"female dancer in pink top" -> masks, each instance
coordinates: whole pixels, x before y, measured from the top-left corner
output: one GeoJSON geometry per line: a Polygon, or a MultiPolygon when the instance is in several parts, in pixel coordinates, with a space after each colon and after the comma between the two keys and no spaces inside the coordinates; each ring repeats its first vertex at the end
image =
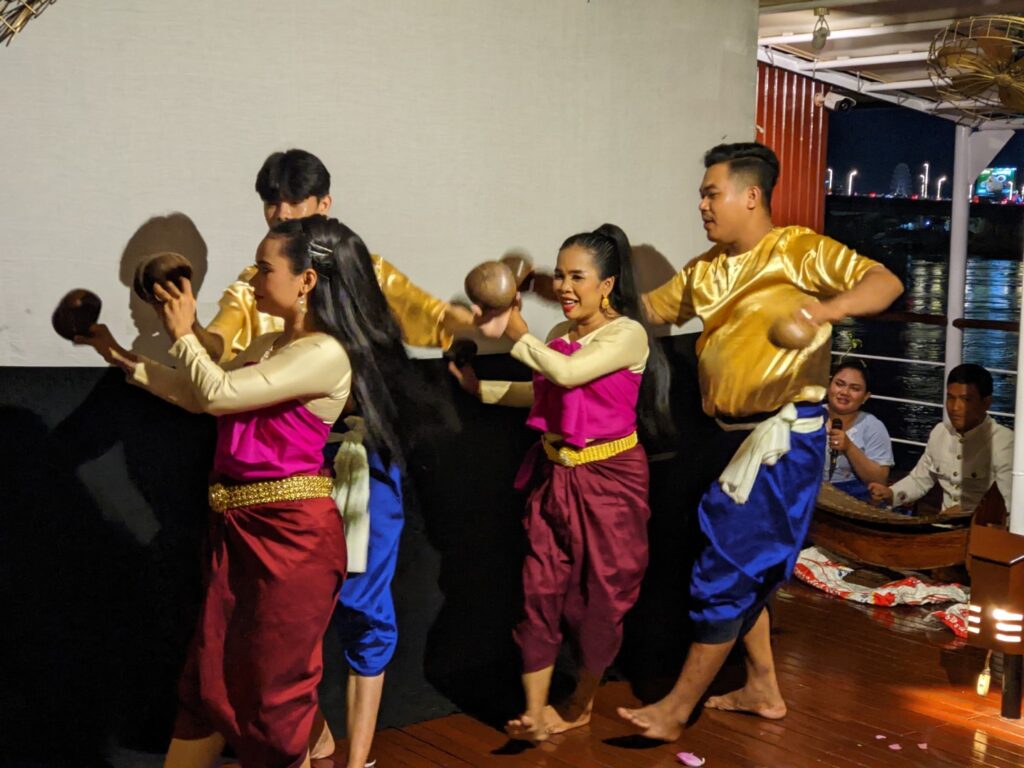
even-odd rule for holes
{"type": "Polygon", "coordinates": [[[214,459],[206,594],[179,688],[179,712],[165,766],[213,766],[226,740],[232,744],[243,766],[286,767],[309,765],[307,741],[317,708],[317,686],[322,674],[322,641],[347,567],[343,524],[331,493],[332,479],[323,475],[323,450],[329,431],[352,394],[359,400],[371,444],[387,462],[401,462],[396,397],[410,367],[398,327],[377,284],[369,253],[359,237],[339,221],[318,216],[278,224],[260,244],[252,283],[260,311],[284,318],[284,331],[260,336],[223,368],[211,358],[192,332],[196,304],[189,284],[157,286],[161,312],[178,366],[169,368],[131,354],[118,345],[104,326],[96,326],[86,342],[129,374],[129,380],[190,411],[216,415],[218,436],[214,459]]]}
{"type": "Polygon", "coordinates": [[[645,452],[637,440],[637,406],[643,388],[646,413],[667,423],[668,379],[664,356],[652,342],[642,321],[629,241],[619,227],[607,224],[592,232],[572,236],[561,245],[553,285],[568,319],[551,330],[547,344],[530,334],[517,306],[510,312],[505,333],[515,343],[510,354],[534,370],[533,382],[479,381],[469,366],[451,369],[465,389],[488,403],[532,407],[526,424],[542,433],[541,441],[528,454],[515,484],[528,492],[524,522],[527,534],[527,553],[523,568],[524,616],[513,633],[522,653],[526,711],[505,726],[509,735],[534,741],[589,722],[594,697],[604,671],[614,659],[621,645],[623,617],[636,601],[647,564],[648,470],[645,452]],[[547,701],[553,667],[561,643],[563,622],[568,628],[580,667],[577,689],[564,707],[554,708],[547,701]]]}

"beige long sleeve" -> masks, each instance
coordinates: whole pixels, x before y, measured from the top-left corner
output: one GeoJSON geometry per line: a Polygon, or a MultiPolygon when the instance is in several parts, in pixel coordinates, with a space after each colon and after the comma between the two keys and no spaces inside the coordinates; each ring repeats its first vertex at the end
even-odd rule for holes
{"type": "Polygon", "coordinates": [[[639,373],[643,372],[649,351],[647,333],[642,324],[627,318],[618,318],[579,340],[582,346],[570,356],[552,349],[534,335],[526,334],[512,347],[511,355],[555,384],[567,388],[577,387],[618,370],[626,369],[639,373]]]}
{"type": "Polygon", "coordinates": [[[339,415],[349,394],[351,383],[351,367],[345,351],[335,339],[324,334],[311,335],[290,343],[265,360],[260,359],[273,342],[273,337],[261,337],[224,367],[214,362],[195,336],[190,334],[177,340],[170,351],[180,364],[172,369],[150,361],[140,362],[130,380],[159,396],[193,412],[205,412],[215,415],[242,412],[293,400],[303,401],[320,418],[330,422],[339,415]]]}
{"type": "Polygon", "coordinates": [[[480,380],[480,401],[486,404],[495,404],[513,407],[532,407],[534,398],[533,382],[521,382],[490,380],[480,380]]]}

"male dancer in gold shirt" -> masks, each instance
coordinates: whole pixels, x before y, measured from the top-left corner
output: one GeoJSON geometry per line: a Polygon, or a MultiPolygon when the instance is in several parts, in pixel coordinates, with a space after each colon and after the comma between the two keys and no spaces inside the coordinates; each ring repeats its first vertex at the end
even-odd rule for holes
{"type": "Polygon", "coordinates": [[[742,638],[747,652],[748,683],[740,690],[707,700],[706,707],[750,712],[776,720],[787,713],[778,685],[771,648],[766,600],[790,574],[806,534],[817,493],[826,440],[824,399],[829,368],[831,324],[844,318],[881,312],[903,291],[900,281],[884,266],[804,227],[774,227],[769,203],[780,165],[774,153],[759,143],[718,145],[705,154],[699,207],[707,236],[716,246],[691,262],[670,281],[643,298],[651,322],[680,324],[697,315],[705,325],[697,346],[703,409],[721,425],[716,450],[726,468],[703,496],[698,512],[704,544],[693,570],[690,613],[696,636],[674,688],[663,700],[638,709],[619,708],[618,714],[651,739],[675,741],[737,640],[742,638]],[[802,350],[780,349],[767,339],[771,322],[786,315],[818,327],[812,343],[802,350]]]}
{"type": "MultiPolygon", "coordinates": [[[[328,215],[331,208],[330,174],[319,158],[304,150],[294,149],[270,155],[259,170],[255,187],[263,202],[263,214],[269,228],[285,220],[304,218],[317,213],[328,215]]],[[[372,254],[372,258],[378,283],[401,327],[404,341],[411,346],[448,348],[457,332],[473,329],[473,317],[469,310],[434,297],[413,284],[405,275],[378,255],[372,254]]],[[[250,280],[257,269],[249,265],[242,271],[237,280],[227,287],[218,303],[220,308],[216,316],[205,328],[197,322],[193,330],[214,359],[227,360],[248,346],[252,339],[261,334],[280,330],[278,318],[258,312],[250,280]]]]}

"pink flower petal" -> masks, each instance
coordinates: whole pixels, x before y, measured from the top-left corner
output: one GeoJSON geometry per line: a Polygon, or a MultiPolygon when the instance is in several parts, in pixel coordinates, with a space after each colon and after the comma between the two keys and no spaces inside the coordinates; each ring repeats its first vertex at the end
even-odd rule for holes
{"type": "Polygon", "coordinates": [[[692,753],[686,752],[679,752],[676,756],[681,763],[692,768],[698,768],[705,764],[706,760],[692,753]]]}
{"type": "Polygon", "coordinates": [[[918,742],[917,747],[922,750],[927,750],[928,748],[928,744],[926,743],[919,743],[918,742]]]}
{"type": "Polygon", "coordinates": [[[897,743],[893,743],[888,745],[889,749],[894,751],[898,751],[902,749],[901,745],[897,743]]]}
{"type": "Polygon", "coordinates": [[[887,738],[885,735],[881,734],[877,734],[875,737],[876,740],[883,740],[887,738]]]}

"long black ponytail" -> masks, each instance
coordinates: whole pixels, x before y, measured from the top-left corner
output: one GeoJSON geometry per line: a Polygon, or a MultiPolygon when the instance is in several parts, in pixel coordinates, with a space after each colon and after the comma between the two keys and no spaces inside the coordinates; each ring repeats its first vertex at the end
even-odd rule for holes
{"type": "Polygon", "coordinates": [[[566,239],[559,250],[572,246],[583,247],[592,254],[600,279],[616,277],[609,299],[610,306],[620,314],[641,323],[647,329],[649,352],[640,392],[638,407],[638,421],[645,436],[656,440],[671,437],[674,431],[670,405],[670,368],[662,347],[653,336],[643,311],[639,287],[635,272],[631,245],[625,232],[615,224],[605,223],[592,232],[579,233],[566,239]]]}
{"type": "Polygon", "coordinates": [[[352,390],[366,423],[369,444],[386,460],[404,467],[402,421],[399,416],[402,387],[411,385],[417,377],[403,345],[400,328],[379,286],[370,254],[360,236],[336,219],[315,215],[310,217],[282,222],[271,230],[271,235],[285,238],[285,255],[289,258],[293,275],[310,268],[316,271],[318,279],[308,298],[308,313],[318,329],[336,338],[346,351],[352,366],[352,390]]]}

